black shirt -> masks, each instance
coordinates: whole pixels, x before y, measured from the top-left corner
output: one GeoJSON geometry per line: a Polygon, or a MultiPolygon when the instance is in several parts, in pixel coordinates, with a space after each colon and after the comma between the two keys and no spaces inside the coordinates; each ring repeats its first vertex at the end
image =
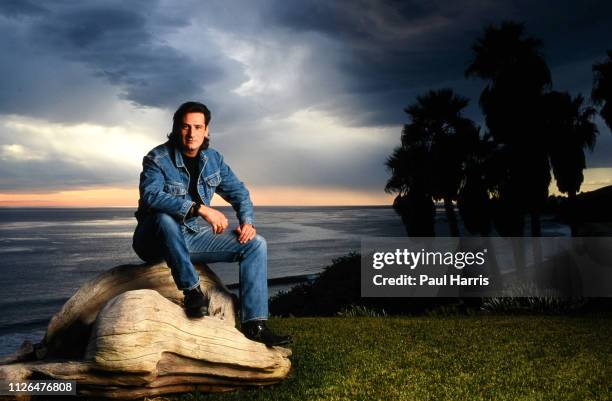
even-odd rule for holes
{"type": "Polygon", "coordinates": [[[194,157],[189,157],[183,154],[183,159],[184,163],[187,168],[190,177],[189,184],[189,193],[193,201],[197,203],[203,203],[197,191],[197,185],[200,173],[199,168],[199,162],[200,158],[199,155],[194,157]]]}

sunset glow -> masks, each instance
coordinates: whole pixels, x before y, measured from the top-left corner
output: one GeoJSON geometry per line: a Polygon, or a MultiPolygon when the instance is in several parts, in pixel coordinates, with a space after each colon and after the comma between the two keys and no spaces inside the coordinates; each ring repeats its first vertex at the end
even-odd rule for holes
{"type": "MultiPolygon", "coordinates": [[[[250,193],[255,206],[281,206],[288,205],[311,206],[362,205],[391,205],[394,197],[381,191],[377,192],[359,191],[323,188],[301,187],[265,187],[251,189],[250,193]]],[[[46,193],[0,193],[0,206],[9,207],[132,207],[136,209],[138,201],[138,188],[117,188],[109,187],[46,193]]],[[[224,206],[228,204],[218,196],[214,196],[212,206],[224,206]]]]}
{"type": "MultiPolygon", "coordinates": [[[[319,206],[360,205],[392,205],[395,195],[386,194],[382,191],[362,191],[347,189],[335,189],[323,187],[287,187],[266,186],[249,188],[252,200],[255,206],[319,206]]],[[[137,207],[138,199],[138,188],[134,187],[112,187],[90,188],[79,190],[39,193],[0,193],[0,207],[137,207]]],[[[612,184],[612,168],[595,168],[585,170],[585,179],[582,185],[582,192],[590,191],[612,184]]],[[[218,196],[214,196],[211,206],[224,206],[228,204],[218,196]]],[[[560,195],[553,180],[549,189],[551,195],[560,195]]]]}

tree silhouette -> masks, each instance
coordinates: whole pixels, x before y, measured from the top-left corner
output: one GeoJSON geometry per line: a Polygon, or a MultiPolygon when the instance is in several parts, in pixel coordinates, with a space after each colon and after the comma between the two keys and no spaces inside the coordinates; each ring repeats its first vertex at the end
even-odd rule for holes
{"type": "Polygon", "coordinates": [[[473,234],[479,234],[483,236],[489,236],[492,230],[492,206],[490,195],[494,190],[497,180],[491,173],[495,171],[494,167],[495,159],[491,157],[495,152],[495,145],[488,135],[483,138],[478,138],[470,144],[471,151],[468,156],[465,163],[465,172],[463,181],[460,189],[457,203],[461,218],[466,229],[473,234]]]}
{"type": "Polygon", "coordinates": [[[583,181],[583,171],[586,167],[585,149],[594,150],[598,130],[592,119],[596,112],[594,108],[584,106],[584,99],[581,94],[572,99],[569,93],[553,91],[546,95],[547,111],[547,126],[550,131],[551,138],[550,145],[550,158],[553,172],[559,191],[567,194],[571,198],[577,194],[583,181]]]}
{"type": "MultiPolygon", "coordinates": [[[[453,203],[457,198],[458,190],[464,174],[464,162],[470,149],[470,144],[478,140],[478,130],[472,121],[462,116],[461,112],[468,104],[469,100],[454,93],[452,89],[440,89],[417,97],[416,102],[404,110],[411,118],[411,124],[405,125],[402,134],[402,146],[396,150],[386,163],[393,175],[387,183],[386,191],[400,193],[394,204],[401,216],[408,216],[412,213],[425,213],[429,216],[429,210],[434,210],[432,200],[443,200],[451,237],[460,235],[453,203]],[[415,208],[411,213],[410,207],[415,208]]],[[[425,222],[413,219],[412,224],[421,224],[425,230],[425,222]]]]}
{"type": "Polygon", "coordinates": [[[594,83],[591,95],[593,102],[597,105],[602,105],[600,112],[600,114],[610,129],[612,129],[612,50],[608,50],[607,53],[608,58],[603,62],[593,64],[594,79],[594,83]]]}
{"type": "Polygon", "coordinates": [[[598,130],[592,119],[596,112],[595,108],[584,106],[584,99],[580,94],[572,99],[569,93],[553,91],[545,96],[546,111],[545,112],[547,128],[550,136],[550,159],[553,172],[559,191],[568,195],[569,209],[569,220],[572,233],[576,233],[576,217],[574,211],[575,197],[579,190],[584,179],[583,171],[586,167],[585,149],[594,150],[598,130]]]}
{"type": "Polygon", "coordinates": [[[491,25],[485,28],[484,34],[478,38],[472,48],[474,57],[466,69],[466,76],[483,78],[487,83],[480,97],[480,105],[484,113],[489,135],[495,144],[495,162],[491,175],[497,178],[494,194],[498,212],[497,229],[503,235],[519,236],[524,234],[523,214],[528,211],[531,216],[532,236],[541,235],[540,211],[546,201],[551,177],[542,113],[544,92],[551,84],[550,72],[540,51],[542,44],[540,40],[526,36],[523,24],[506,21],[499,26],[491,25]]]}
{"type": "Polygon", "coordinates": [[[425,143],[410,137],[410,128],[405,125],[402,135],[402,146],[396,148],[385,164],[392,173],[385,187],[385,192],[398,194],[393,203],[394,210],[399,214],[409,237],[431,237],[435,236],[434,227],[434,220],[435,208],[428,190],[428,184],[430,171],[422,166],[429,165],[428,152],[425,143]]]}

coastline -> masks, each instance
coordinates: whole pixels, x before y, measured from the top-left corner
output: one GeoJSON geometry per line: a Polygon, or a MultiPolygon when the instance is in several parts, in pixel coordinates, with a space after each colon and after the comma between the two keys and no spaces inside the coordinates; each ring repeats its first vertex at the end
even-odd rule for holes
{"type": "MultiPolygon", "coordinates": [[[[82,283],[117,265],[143,263],[131,250],[131,238],[136,222],[133,216],[134,208],[0,208],[0,267],[4,273],[0,279],[4,289],[0,306],[5,312],[0,318],[0,354],[10,352],[25,339],[32,339],[31,332],[44,333],[46,322],[61,306],[76,290],[82,283]],[[23,300],[23,294],[28,294],[28,300],[23,300]]],[[[303,207],[262,207],[256,209],[257,228],[269,242],[269,261],[270,295],[305,281],[323,270],[333,259],[359,247],[360,238],[365,235],[403,235],[404,229],[391,206],[339,207],[335,206],[303,207]]],[[[233,290],[237,290],[238,270],[235,264],[220,264],[214,264],[213,269],[233,290]]],[[[236,219],[230,206],[221,209],[231,222],[236,219]]]]}

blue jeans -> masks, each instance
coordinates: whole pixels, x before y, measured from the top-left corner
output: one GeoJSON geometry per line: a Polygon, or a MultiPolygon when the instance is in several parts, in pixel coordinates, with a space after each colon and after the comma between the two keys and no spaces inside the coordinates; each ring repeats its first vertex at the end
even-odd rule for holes
{"type": "Polygon", "coordinates": [[[193,232],[166,213],[156,213],[148,215],[141,220],[136,228],[133,239],[133,248],[139,257],[148,263],[164,259],[171,270],[175,282],[179,290],[189,290],[199,286],[199,276],[192,263],[239,262],[239,269],[241,312],[241,322],[268,318],[267,257],[267,247],[265,239],[259,235],[244,244],[240,244],[235,233],[226,231],[220,234],[214,234],[209,224],[199,232],[193,232]]]}

